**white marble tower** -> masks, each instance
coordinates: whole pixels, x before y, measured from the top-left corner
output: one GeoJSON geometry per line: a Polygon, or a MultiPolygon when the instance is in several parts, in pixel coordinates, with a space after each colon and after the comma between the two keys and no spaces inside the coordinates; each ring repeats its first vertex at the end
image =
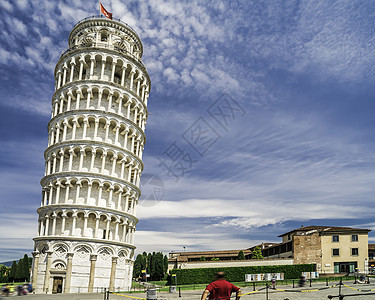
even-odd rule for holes
{"type": "Polygon", "coordinates": [[[138,220],[135,214],[140,193],[139,186],[140,176],[143,169],[142,157],[145,141],[144,131],[147,117],[147,102],[151,85],[147,71],[141,60],[143,50],[141,42],[135,31],[128,25],[119,20],[110,20],[98,17],[91,17],[80,21],[74,27],[69,36],[69,48],[60,57],[55,69],[55,92],[52,98],[52,115],[48,124],[49,142],[44,154],[46,168],[45,175],[41,181],[42,189],[41,207],[37,211],[39,215],[39,229],[33,254],[32,281],[36,293],[45,293],[94,292],[104,287],[113,290],[127,290],[131,285],[134,256],[134,238],[135,226],[138,220]]]}

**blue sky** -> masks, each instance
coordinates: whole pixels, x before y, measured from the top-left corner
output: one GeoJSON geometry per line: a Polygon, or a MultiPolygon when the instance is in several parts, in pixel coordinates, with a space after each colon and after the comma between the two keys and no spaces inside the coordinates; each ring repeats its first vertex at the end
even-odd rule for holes
{"type": "MultiPolygon", "coordinates": [[[[130,1],[106,0],[102,3],[114,16],[128,23],[136,30],[144,45],[144,60],[152,82],[146,131],[147,141],[144,154],[143,194],[138,211],[140,221],[137,226],[136,245],[140,251],[155,251],[219,249],[244,249],[260,242],[279,241],[277,235],[303,225],[355,226],[374,229],[375,161],[374,77],[375,1],[130,1]],[[153,188],[165,188],[162,192],[153,188]],[[152,199],[155,191],[158,199],[152,199]]],[[[32,249],[37,229],[37,210],[41,195],[40,181],[44,171],[43,152],[47,145],[47,124],[50,118],[51,98],[54,89],[53,70],[60,54],[66,47],[69,32],[79,20],[98,13],[97,1],[13,1],[1,0],[0,5],[0,100],[1,126],[0,185],[1,193],[0,222],[0,261],[16,259],[32,249]]],[[[375,242],[375,234],[370,232],[370,241],[375,242]]]]}

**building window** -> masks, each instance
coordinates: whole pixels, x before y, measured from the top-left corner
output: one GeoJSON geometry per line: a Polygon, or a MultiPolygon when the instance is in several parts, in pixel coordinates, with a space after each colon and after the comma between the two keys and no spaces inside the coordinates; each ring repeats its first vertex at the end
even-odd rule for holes
{"type": "Polygon", "coordinates": [[[358,235],[352,235],[351,237],[351,241],[354,242],[358,242],[358,235]]]}
{"type": "Polygon", "coordinates": [[[103,42],[107,41],[107,38],[108,36],[106,32],[101,32],[101,41],[103,42]]]}
{"type": "Polygon", "coordinates": [[[369,259],[372,260],[373,260],[375,255],[374,256],[374,252],[369,252],[369,259]]]}
{"type": "Polygon", "coordinates": [[[339,256],[340,254],[340,252],[338,248],[334,248],[336,249],[332,249],[332,256],[339,256]]]}
{"type": "Polygon", "coordinates": [[[339,235],[333,235],[332,238],[332,242],[339,242],[339,235]]]}
{"type": "Polygon", "coordinates": [[[358,248],[352,248],[351,251],[351,255],[354,256],[358,256],[359,255],[358,248]]]}

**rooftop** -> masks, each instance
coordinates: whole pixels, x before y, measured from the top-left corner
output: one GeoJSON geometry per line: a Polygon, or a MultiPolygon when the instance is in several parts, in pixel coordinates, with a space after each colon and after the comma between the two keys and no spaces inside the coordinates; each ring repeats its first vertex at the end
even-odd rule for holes
{"type": "Polygon", "coordinates": [[[345,227],[323,226],[308,226],[306,227],[302,226],[299,228],[295,229],[283,234],[279,235],[279,237],[282,237],[288,234],[299,232],[317,231],[320,232],[330,232],[334,233],[343,232],[362,232],[364,233],[372,231],[368,229],[364,229],[345,227]]]}
{"type": "Polygon", "coordinates": [[[271,247],[281,244],[282,243],[278,243],[276,242],[272,243],[266,242],[267,243],[263,243],[256,245],[255,245],[249,248],[249,250],[253,251],[256,247],[259,247],[261,250],[271,247]]]}
{"type": "MultiPolygon", "coordinates": [[[[74,27],[83,22],[87,20],[96,19],[110,20],[108,18],[103,15],[99,14],[101,15],[95,15],[87,17],[83,19],[82,19],[75,24],[74,27]]],[[[118,18],[112,18],[111,21],[115,21],[119,22],[128,27],[135,32],[135,31],[130,25],[118,18]]]]}
{"type": "Polygon", "coordinates": [[[237,250],[226,250],[210,251],[212,250],[207,251],[203,251],[185,252],[172,252],[169,254],[176,254],[185,256],[200,255],[211,255],[218,254],[216,255],[229,254],[238,254],[241,250],[245,252],[252,252],[248,249],[239,249],[237,250]]]}
{"type": "Polygon", "coordinates": [[[236,250],[230,250],[208,251],[186,252],[173,252],[169,253],[169,260],[174,261],[186,261],[189,259],[198,259],[203,256],[207,258],[212,257],[224,258],[237,257],[239,252],[242,250],[245,256],[251,254],[251,253],[250,249],[240,249],[236,250]]]}

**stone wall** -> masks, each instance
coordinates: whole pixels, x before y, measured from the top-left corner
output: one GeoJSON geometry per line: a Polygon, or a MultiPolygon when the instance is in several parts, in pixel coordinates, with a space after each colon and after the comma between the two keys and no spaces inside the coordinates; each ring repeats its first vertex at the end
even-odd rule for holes
{"type": "Polygon", "coordinates": [[[294,264],[306,264],[315,263],[317,266],[317,271],[319,271],[321,265],[322,257],[321,259],[322,254],[321,237],[317,232],[312,234],[306,235],[294,235],[293,239],[295,240],[293,245],[294,249],[294,264]]]}

